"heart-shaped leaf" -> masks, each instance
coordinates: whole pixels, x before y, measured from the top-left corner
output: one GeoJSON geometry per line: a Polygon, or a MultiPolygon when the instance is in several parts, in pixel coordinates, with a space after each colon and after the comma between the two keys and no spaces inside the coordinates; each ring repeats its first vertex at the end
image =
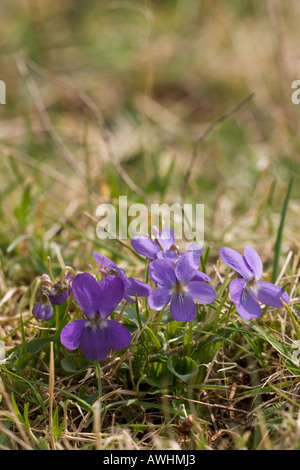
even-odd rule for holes
{"type": "Polygon", "coordinates": [[[191,377],[197,373],[197,365],[195,361],[189,357],[185,356],[181,357],[173,353],[169,358],[167,362],[167,367],[175,376],[183,381],[188,381],[191,377]]]}

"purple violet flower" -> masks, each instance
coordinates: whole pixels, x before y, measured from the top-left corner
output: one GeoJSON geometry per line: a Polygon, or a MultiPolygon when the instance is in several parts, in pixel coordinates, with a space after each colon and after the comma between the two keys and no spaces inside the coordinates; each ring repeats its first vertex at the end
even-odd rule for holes
{"type": "Polygon", "coordinates": [[[127,278],[124,270],[120,268],[111,260],[103,255],[94,252],[93,255],[94,259],[100,264],[99,271],[103,276],[114,275],[118,277],[123,281],[124,287],[124,299],[130,303],[135,303],[135,296],[142,297],[147,297],[153,289],[147,284],[134,278],[127,278]]]}
{"type": "Polygon", "coordinates": [[[124,294],[124,284],[120,278],[112,275],[106,277],[99,283],[90,273],[81,273],[76,276],[73,281],[72,287],[74,298],[86,317],[86,319],[78,319],[71,322],[64,327],[61,332],[61,343],[68,349],[73,350],[79,347],[88,360],[100,360],[104,359],[108,356],[110,349],[122,350],[130,345],[131,339],[131,334],[123,325],[114,320],[107,319],[122,299],[124,294]]]}
{"type": "Polygon", "coordinates": [[[262,262],[258,254],[253,248],[246,246],[244,250],[244,256],[232,249],[225,247],[220,250],[220,255],[222,259],[226,264],[237,272],[241,277],[232,280],[229,287],[231,299],[236,306],[237,311],[246,321],[255,318],[259,318],[261,314],[261,309],[260,302],[271,307],[279,308],[283,307],[281,299],[288,305],[289,300],[289,296],[285,290],[278,286],[269,282],[261,281],[263,270],[262,262]]]}
{"type": "Polygon", "coordinates": [[[213,302],[216,296],[215,290],[209,285],[204,282],[210,279],[207,275],[192,267],[193,259],[193,253],[188,253],[181,256],[175,264],[165,259],[156,259],[150,263],[151,269],[149,273],[151,280],[159,287],[150,293],[149,298],[149,307],[155,310],[162,310],[170,301],[170,314],[175,320],[183,322],[187,321],[191,321],[195,318],[197,311],[195,300],[202,304],[209,304],[213,302]]]}
{"type": "Polygon", "coordinates": [[[53,285],[51,289],[48,297],[52,304],[57,305],[64,303],[67,298],[71,293],[71,285],[73,277],[73,275],[71,271],[67,271],[65,274],[63,281],[59,281],[55,284],[53,285]]]}

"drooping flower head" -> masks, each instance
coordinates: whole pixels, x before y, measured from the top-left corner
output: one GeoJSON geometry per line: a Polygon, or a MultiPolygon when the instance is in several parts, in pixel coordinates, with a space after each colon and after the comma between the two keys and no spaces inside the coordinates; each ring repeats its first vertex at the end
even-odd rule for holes
{"type": "Polygon", "coordinates": [[[114,275],[120,278],[124,285],[124,298],[127,302],[134,303],[135,301],[135,297],[147,297],[151,291],[151,287],[147,284],[134,278],[127,278],[125,271],[117,266],[113,261],[101,254],[94,252],[93,255],[94,259],[99,263],[99,271],[103,276],[114,275]]]}
{"type": "Polygon", "coordinates": [[[220,255],[222,259],[226,264],[237,272],[241,277],[236,278],[231,281],[229,288],[231,298],[236,307],[237,311],[244,319],[249,320],[255,318],[259,318],[261,314],[261,307],[259,302],[268,306],[278,308],[283,307],[281,299],[287,304],[289,301],[289,296],[285,290],[274,284],[261,280],[263,272],[263,268],[261,260],[258,254],[253,248],[246,246],[244,250],[244,256],[232,249],[225,247],[220,250],[220,255]]]}
{"type": "Polygon", "coordinates": [[[202,304],[209,304],[213,302],[216,296],[215,290],[209,285],[204,282],[211,279],[205,274],[192,267],[193,259],[193,253],[186,253],[180,257],[175,264],[165,259],[156,259],[150,263],[151,269],[149,273],[152,280],[158,287],[149,294],[149,307],[155,310],[161,310],[167,306],[170,301],[170,314],[175,320],[183,322],[187,321],[191,321],[195,318],[197,311],[196,301],[202,304]]]}
{"type": "Polygon", "coordinates": [[[72,287],[74,298],[77,303],[85,315],[86,319],[78,319],[71,322],[64,327],[61,332],[61,343],[68,349],[73,350],[79,347],[88,360],[101,360],[107,357],[111,349],[121,350],[129,346],[131,341],[131,334],[123,325],[114,320],[107,319],[121,301],[124,294],[124,285],[122,280],[118,277],[111,275],[107,276],[98,283],[96,279],[89,273],[81,273],[76,276],[73,281],[72,287]]]}
{"type": "Polygon", "coordinates": [[[35,303],[33,307],[32,312],[33,315],[36,319],[41,320],[47,321],[51,319],[53,315],[53,308],[50,302],[46,302],[40,301],[36,303],[35,303]]]}
{"type": "Polygon", "coordinates": [[[37,319],[47,321],[51,319],[53,315],[53,308],[51,303],[49,299],[49,294],[51,287],[50,279],[47,274],[43,274],[38,282],[41,282],[37,290],[33,307],[32,311],[32,315],[37,319]]]}

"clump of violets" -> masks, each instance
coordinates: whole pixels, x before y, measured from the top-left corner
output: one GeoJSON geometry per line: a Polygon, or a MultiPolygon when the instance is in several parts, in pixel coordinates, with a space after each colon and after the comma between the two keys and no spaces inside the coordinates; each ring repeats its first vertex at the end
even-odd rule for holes
{"type": "Polygon", "coordinates": [[[246,246],[244,250],[244,256],[232,249],[225,247],[220,250],[220,255],[222,259],[226,264],[237,272],[241,276],[232,280],[229,287],[230,295],[232,301],[235,305],[238,313],[246,320],[259,318],[261,314],[261,307],[259,303],[272,307],[279,308],[283,307],[282,301],[287,304],[289,303],[289,296],[284,289],[274,284],[261,280],[263,273],[263,269],[262,262],[257,252],[253,248],[246,246]]]}
{"type": "Polygon", "coordinates": [[[201,304],[209,304],[213,302],[216,296],[216,291],[209,285],[204,282],[211,279],[204,273],[198,271],[192,252],[184,254],[174,263],[167,259],[156,259],[151,262],[149,268],[149,276],[158,288],[153,290],[150,294],[148,300],[150,308],[157,310],[163,310],[170,302],[170,314],[175,320],[183,322],[194,320],[197,312],[197,306],[195,300],[201,304]]]}
{"type": "Polygon", "coordinates": [[[99,271],[103,277],[107,276],[112,275],[119,277],[122,281],[124,286],[124,294],[123,298],[130,303],[135,303],[135,297],[147,297],[153,289],[147,284],[134,278],[128,278],[124,270],[118,267],[113,261],[101,254],[94,252],[93,255],[94,259],[99,263],[99,271]]]}
{"type": "Polygon", "coordinates": [[[72,290],[74,298],[78,305],[82,310],[86,318],[72,321],[63,328],[60,336],[61,342],[67,349],[72,350],[79,348],[88,360],[102,360],[107,357],[111,349],[121,350],[129,346],[131,341],[131,334],[123,325],[114,320],[107,319],[124,297],[124,285],[122,279],[113,275],[109,275],[98,282],[90,273],[80,273],[74,279],[72,285],[72,290]]]}
{"type": "MultiPolygon", "coordinates": [[[[210,277],[199,270],[202,247],[196,243],[191,243],[186,252],[181,252],[175,242],[174,230],[165,227],[160,233],[155,226],[151,229],[155,236],[155,241],[146,236],[134,237],[131,241],[133,248],[149,260],[149,277],[155,287],[126,275],[125,271],[104,255],[94,252],[93,257],[99,265],[100,282],[89,273],[80,273],[75,276],[72,268],[65,268],[54,284],[46,273],[40,277],[32,313],[39,320],[49,320],[53,314],[53,306],[63,303],[72,293],[75,301],[84,314],[84,318],[76,319],[65,325],[60,334],[61,343],[69,350],[80,349],[88,360],[104,360],[112,349],[123,350],[131,344],[131,333],[122,324],[109,318],[121,301],[134,303],[136,297],[147,297],[150,309],[160,311],[170,304],[170,314],[175,321],[190,322],[195,319],[197,312],[197,303],[205,305],[211,304],[216,299],[216,290],[207,282],[211,281],[210,277]]],[[[247,320],[259,318],[261,314],[261,303],[271,307],[280,308],[289,302],[289,296],[282,287],[262,280],[263,268],[260,257],[253,248],[246,246],[243,255],[232,249],[225,247],[220,250],[221,259],[239,275],[231,281],[229,288],[230,297],[240,315],[247,320]]]]}

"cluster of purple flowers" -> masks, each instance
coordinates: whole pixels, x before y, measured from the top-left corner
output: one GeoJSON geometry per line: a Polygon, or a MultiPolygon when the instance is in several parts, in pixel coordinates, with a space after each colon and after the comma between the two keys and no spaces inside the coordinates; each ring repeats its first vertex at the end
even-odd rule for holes
{"type": "MultiPolygon", "coordinates": [[[[132,246],[136,252],[146,257],[148,261],[148,271],[152,286],[136,279],[127,277],[125,271],[104,255],[97,253],[93,253],[101,278],[100,282],[89,273],[81,273],[73,277],[72,271],[67,271],[61,280],[52,285],[47,275],[41,276],[41,286],[36,295],[36,301],[32,312],[35,317],[42,320],[49,320],[53,313],[52,304],[62,304],[71,293],[86,318],[73,320],[62,329],[60,337],[63,345],[70,350],[80,348],[88,360],[101,360],[107,357],[111,349],[122,350],[131,344],[131,336],[130,331],[117,321],[109,318],[121,301],[134,303],[137,297],[147,297],[150,308],[156,311],[161,311],[170,303],[170,315],[175,321],[189,322],[195,319],[197,312],[197,302],[204,305],[212,304],[216,297],[216,290],[207,282],[211,281],[209,276],[199,270],[202,247],[194,242],[182,253],[175,244],[174,231],[170,228],[165,228],[160,232],[154,228],[155,239],[153,240],[147,236],[134,237],[131,241],[132,246]]],[[[246,247],[243,256],[231,248],[224,247],[220,251],[221,259],[239,275],[231,281],[229,288],[230,296],[239,315],[248,321],[261,315],[261,303],[278,309],[289,302],[289,297],[285,290],[276,285],[261,280],[263,273],[262,263],[258,254],[252,247],[246,247]]]]}
{"type": "Polygon", "coordinates": [[[200,259],[203,250],[201,246],[193,242],[189,247],[186,253],[181,253],[175,244],[175,238],[173,230],[169,228],[165,228],[160,232],[156,231],[156,237],[155,241],[147,237],[134,237],[131,241],[133,248],[140,254],[144,255],[150,260],[149,269],[149,274],[150,278],[157,287],[157,289],[152,289],[149,295],[149,307],[155,310],[161,310],[170,303],[170,314],[175,320],[183,322],[187,321],[191,321],[195,318],[197,311],[196,301],[202,304],[209,304],[213,302],[216,296],[215,290],[205,282],[212,280],[204,273],[199,271],[200,259]]]}

